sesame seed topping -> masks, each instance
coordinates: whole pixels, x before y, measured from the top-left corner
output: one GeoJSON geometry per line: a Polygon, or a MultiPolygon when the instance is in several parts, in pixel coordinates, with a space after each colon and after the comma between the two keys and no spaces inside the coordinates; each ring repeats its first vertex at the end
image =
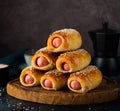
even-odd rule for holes
{"type": "Polygon", "coordinates": [[[94,71],[98,69],[96,66],[91,65],[81,70],[74,73],[76,75],[83,74],[81,75],[86,75],[92,71],[94,71]]]}

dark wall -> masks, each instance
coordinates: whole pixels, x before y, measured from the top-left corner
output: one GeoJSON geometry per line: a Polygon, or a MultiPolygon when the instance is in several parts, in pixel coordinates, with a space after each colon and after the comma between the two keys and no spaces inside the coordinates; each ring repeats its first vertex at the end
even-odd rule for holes
{"type": "MultiPolygon", "coordinates": [[[[38,49],[42,47],[46,46],[46,42],[48,37],[53,31],[64,28],[74,28],[78,30],[81,34],[83,38],[83,48],[87,49],[92,55],[93,51],[92,42],[88,35],[88,31],[102,28],[102,22],[104,21],[108,21],[109,23],[109,28],[115,29],[116,30],[120,32],[120,1],[118,0],[0,0],[0,58],[9,54],[25,48],[33,48],[38,49]]],[[[120,55],[120,45],[119,43],[118,55],[120,55]]]]}

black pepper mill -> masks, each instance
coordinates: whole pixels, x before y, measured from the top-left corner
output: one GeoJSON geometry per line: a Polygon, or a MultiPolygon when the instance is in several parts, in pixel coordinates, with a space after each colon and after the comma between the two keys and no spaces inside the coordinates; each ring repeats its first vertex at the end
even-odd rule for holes
{"type": "Polygon", "coordinates": [[[119,67],[118,63],[119,65],[117,58],[117,53],[119,42],[119,36],[120,34],[115,31],[116,30],[108,29],[108,23],[106,22],[103,23],[103,28],[99,30],[93,31],[88,32],[93,43],[94,55],[93,59],[92,60],[92,64],[98,66],[96,67],[100,68],[104,75],[111,76],[116,75],[120,73],[119,71],[119,67]]]}

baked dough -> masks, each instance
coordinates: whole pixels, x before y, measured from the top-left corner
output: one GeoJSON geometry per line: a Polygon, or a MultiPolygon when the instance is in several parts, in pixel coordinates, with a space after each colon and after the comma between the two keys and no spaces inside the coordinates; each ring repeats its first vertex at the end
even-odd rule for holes
{"type": "Polygon", "coordinates": [[[56,68],[61,72],[66,73],[71,72],[69,73],[74,72],[80,70],[84,68],[89,65],[91,61],[91,57],[90,52],[89,54],[86,50],[82,49],[78,49],[78,50],[66,52],[61,54],[58,58],[56,62],[56,68]],[[63,65],[65,63],[69,65],[69,70],[64,70],[63,65]]]}
{"type": "Polygon", "coordinates": [[[73,29],[60,29],[62,30],[58,30],[52,33],[49,37],[47,41],[47,46],[48,50],[52,51],[53,52],[63,52],[73,50],[75,50],[81,47],[82,43],[82,38],[80,34],[77,30],[73,29]],[[60,46],[56,48],[56,47],[53,46],[53,40],[56,38],[60,38],[62,42],[60,46]]]}
{"type": "Polygon", "coordinates": [[[20,83],[24,86],[30,87],[31,86],[36,86],[40,85],[40,80],[44,73],[45,72],[41,71],[35,69],[30,66],[29,66],[25,68],[24,68],[21,73],[19,79],[20,79],[20,83]],[[32,76],[33,82],[31,83],[27,83],[25,82],[25,78],[28,74],[31,78],[32,76]]]}
{"type": "MultiPolygon", "coordinates": [[[[55,66],[56,59],[58,58],[58,54],[54,53],[53,53],[49,51],[48,50],[45,46],[44,48],[42,48],[37,51],[36,52],[33,56],[31,62],[31,66],[36,69],[41,70],[50,70],[54,68],[55,66]],[[49,63],[43,66],[38,66],[37,61],[37,59],[40,57],[44,57],[48,62],[49,63]]],[[[43,63],[44,65],[44,61],[42,61],[43,63]]]]}
{"type": "Polygon", "coordinates": [[[44,89],[51,90],[58,90],[67,86],[67,80],[69,76],[69,74],[64,74],[55,69],[51,70],[45,73],[41,78],[41,85],[44,89]],[[46,81],[44,80],[50,80],[52,84],[52,87],[46,87],[44,82],[46,81]]]}
{"type": "MultiPolygon", "coordinates": [[[[71,74],[69,78],[68,79],[67,84],[69,89],[74,92],[81,93],[85,93],[97,87],[102,81],[102,74],[100,70],[95,66],[89,65],[91,66],[89,66],[82,70],[71,74]],[[72,81],[78,81],[80,84],[80,88],[77,89],[71,88],[71,85],[72,81]]],[[[78,84],[74,84],[74,85],[74,87],[76,87],[75,85],[77,85],[78,84]]]]}

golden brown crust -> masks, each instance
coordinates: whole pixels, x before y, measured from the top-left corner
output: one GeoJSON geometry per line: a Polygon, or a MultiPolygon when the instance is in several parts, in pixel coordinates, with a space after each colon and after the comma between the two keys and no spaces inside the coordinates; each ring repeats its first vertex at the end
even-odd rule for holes
{"type": "Polygon", "coordinates": [[[49,51],[48,50],[45,46],[44,48],[42,48],[35,53],[32,58],[31,62],[31,66],[35,68],[35,69],[42,70],[50,70],[54,68],[55,67],[55,63],[58,56],[58,54],[54,53],[53,53],[49,51]],[[38,66],[36,62],[37,58],[41,57],[39,56],[42,56],[46,58],[49,63],[48,65],[41,67],[38,66]]]}
{"type": "Polygon", "coordinates": [[[40,85],[40,80],[44,73],[43,71],[39,71],[35,69],[30,66],[29,66],[25,68],[24,68],[21,73],[19,79],[20,79],[20,83],[24,86],[28,86],[27,87],[40,85]],[[32,84],[26,84],[25,81],[25,76],[28,74],[33,77],[34,81],[32,84]]]}
{"type": "Polygon", "coordinates": [[[58,90],[66,86],[67,86],[67,81],[69,74],[64,74],[55,69],[53,70],[51,70],[45,73],[41,78],[41,85],[44,89],[51,90],[58,90]],[[44,82],[47,78],[48,79],[52,82],[53,86],[52,88],[48,88],[44,86],[44,82]]]}
{"type": "Polygon", "coordinates": [[[81,47],[82,43],[82,38],[80,34],[77,30],[73,29],[61,29],[63,30],[59,30],[52,33],[49,37],[47,41],[47,46],[48,50],[52,51],[53,52],[63,52],[73,50],[75,50],[81,47]],[[56,38],[57,37],[61,38],[62,42],[62,44],[57,48],[54,47],[52,43],[53,39],[56,38]]]}
{"type": "Polygon", "coordinates": [[[91,60],[91,56],[86,50],[82,49],[78,49],[78,50],[66,52],[61,54],[58,58],[56,62],[56,66],[58,70],[65,73],[70,72],[74,72],[82,69],[90,64],[91,60]],[[70,69],[71,70],[65,71],[62,66],[63,63],[67,63],[69,65],[70,69]]]}
{"type": "Polygon", "coordinates": [[[102,81],[102,74],[100,70],[95,66],[89,65],[91,66],[89,66],[82,70],[71,74],[69,78],[68,79],[67,84],[69,89],[74,92],[83,93],[88,92],[88,91],[93,89],[97,87],[102,81]],[[74,81],[72,80],[77,80],[81,85],[81,89],[77,90],[72,89],[70,85],[71,81],[74,81]]]}

